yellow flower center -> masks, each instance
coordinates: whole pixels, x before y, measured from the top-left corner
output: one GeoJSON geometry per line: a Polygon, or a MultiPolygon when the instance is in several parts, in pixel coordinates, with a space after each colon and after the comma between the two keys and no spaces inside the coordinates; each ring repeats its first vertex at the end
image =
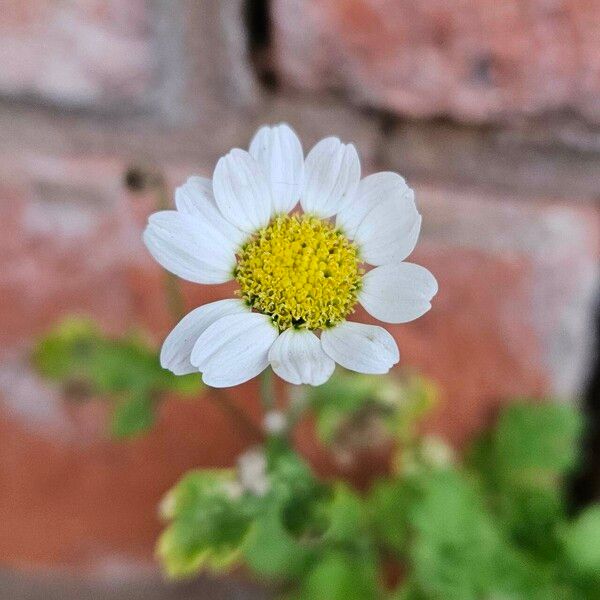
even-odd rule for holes
{"type": "Polygon", "coordinates": [[[274,218],[269,225],[258,231],[239,253],[235,276],[241,287],[240,296],[251,306],[259,312],[269,315],[281,331],[293,327],[313,330],[331,327],[342,321],[354,310],[361,282],[362,273],[357,247],[329,223],[308,215],[286,215],[274,218]]]}

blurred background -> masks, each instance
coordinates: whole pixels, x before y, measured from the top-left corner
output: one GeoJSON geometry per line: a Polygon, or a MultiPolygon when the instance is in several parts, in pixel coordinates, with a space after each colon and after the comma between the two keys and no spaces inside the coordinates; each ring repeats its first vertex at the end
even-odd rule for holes
{"type": "MultiPolygon", "coordinates": [[[[403,366],[428,377],[437,384],[441,400],[427,427],[459,448],[489,423],[501,403],[516,397],[546,397],[583,405],[588,415],[587,460],[572,489],[579,502],[600,497],[600,402],[597,343],[600,219],[600,3],[561,0],[3,0],[0,25],[0,597],[245,598],[234,580],[218,585],[209,579],[176,586],[161,583],[152,550],[161,526],[156,511],[161,497],[188,468],[230,464],[253,440],[212,403],[171,401],[162,404],[156,428],[149,435],[127,442],[112,441],[106,432],[106,405],[102,402],[73,403],[32,369],[29,353],[36,339],[67,314],[89,315],[109,334],[144,330],[157,346],[173,324],[163,294],[164,275],[142,246],[141,230],[159,200],[151,181],[162,178],[170,190],[191,174],[210,176],[217,159],[232,147],[246,147],[259,124],[287,121],[296,129],[307,151],[318,139],[332,134],[357,145],[364,172],[398,170],[416,190],[424,230],[413,259],[435,273],[441,288],[430,313],[412,324],[390,327],[400,346],[403,366]]],[[[187,308],[230,295],[231,286],[184,286],[187,308]]],[[[228,390],[231,400],[259,420],[255,385],[228,390]]],[[[336,468],[305,432],[298,443],[323,470],[336,468]]]]}

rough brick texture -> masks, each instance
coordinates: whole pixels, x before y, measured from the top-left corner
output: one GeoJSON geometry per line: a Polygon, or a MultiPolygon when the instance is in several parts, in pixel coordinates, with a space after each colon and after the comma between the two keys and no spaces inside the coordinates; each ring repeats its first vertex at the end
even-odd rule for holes
{"type": "Polygon", "coordinates": [[[148,15],[148,3],[143,0],[131,0],[125,3],[114,0],[95,0],[56,2],[52,0],[10,0],[4,2],[0,19],[0,93],[4,95],[18,95],[37,96],[53,101],[71,104],[109,103],[115,106],[124,100],[140,99],[149,92],[153,77],[152,40],[148,15]]]}
{"type": "Polygon", "coordinates": [[[3,3],[0,22],[0,97],[23,99],[30,103],[52,105],[60,109],[75,108],[106,114],[156,114],[165,122],[180,122],[203,117],[207,120],[226,113],[226,98],[235,108],[250,106],[255,100],[255,84],[246,54],[246,36],[241,19],[242,0],[219,0],[155,2],[151,0],[62,0],[9,0],[3,3]]]}
{"type": "Polygon", "coordinates": [[[276,60],[284,81],[293,86],[316,91],[342,89],[361,103],[416,117],[446,115],[466,120],[482,120],[504,118],[556,110],[572,110],[600,123],[600,7],[598,3],[555,0],[412,1],[398,0],[273,0],[273,12],[276,60]]]}

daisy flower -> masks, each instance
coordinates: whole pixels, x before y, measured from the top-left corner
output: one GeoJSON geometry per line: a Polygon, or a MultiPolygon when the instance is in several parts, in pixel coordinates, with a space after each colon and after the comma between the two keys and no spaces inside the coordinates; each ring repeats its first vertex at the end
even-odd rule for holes
{"type": "Polygon", "coordinates": [[[185,280],[202,284],[220,284],[234,279],[239,287],[235,298],[208,303],[192,311],[178,323],[163,343],[160,357],[162,366],[179,375],[200,371],[207,386],[228,387],[250,380],[270,365],[277,375],[293,384],[322,385],[332,374],[336,364],[361,373],[384,374],[400,360],[396,342],[384,327],[352,321],[352,315],[358,303],[373,317],[387,323],[406,323],[426,313],[438,288],[435,278],[426,268],[404,261],[415,247],[422,223],[411,190],[400,175],[387,171],[361,178],[360,162],[355,147],[332,136],[322,140],[304,157],[300,140],[287,124],[260,128],[247,151],[235,148],[217,162],[212,180],[193,175],[175,193],[176,209],[151,214],[143,239],[152,256],[166,269],[185,280]]]}

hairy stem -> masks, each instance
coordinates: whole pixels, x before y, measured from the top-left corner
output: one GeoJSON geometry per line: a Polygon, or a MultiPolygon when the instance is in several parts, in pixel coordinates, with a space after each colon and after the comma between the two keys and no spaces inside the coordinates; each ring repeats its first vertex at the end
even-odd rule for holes
{"type": "Polygon", "coordinates": [[[288,413],[288,434],[291,434],[293,430],[304,414],[307,407],[308,400],[306,392],[305,386],[298,386],[292,388],[290,392],[290,399],[288,413]]]}
{"type": "Polygon", "coordinates": [[[268,366],[262,373],[261,376],[260,386],[261,402],[266,412],[276,408],[276,402],[274,384],[273,375],[271,370],[268,366]]]}
{"type": "Polygon", "coordinates": [[[263,441],[265,436],[261,428],[254,423],[246,414],[246,413],[230,400],[224,391],[218,388],[211,388],[210,393],[210,398],[242,428],[245,432],[258,441],[263,441]]]}

